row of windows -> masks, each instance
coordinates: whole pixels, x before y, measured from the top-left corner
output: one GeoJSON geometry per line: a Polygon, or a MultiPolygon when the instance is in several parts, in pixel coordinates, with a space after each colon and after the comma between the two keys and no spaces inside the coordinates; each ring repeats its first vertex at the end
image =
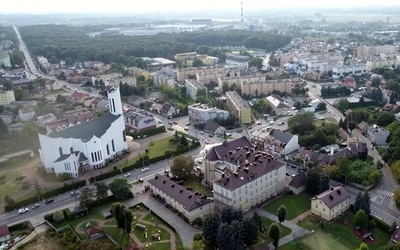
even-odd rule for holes
{"type": "Polygon", "coordinates": [[[95,162],[100,161],[104,158],[102,158],[102,154],[101,151],[96,151],[98,152],[92,152],[91,154],[92,162],[95,162]]]}

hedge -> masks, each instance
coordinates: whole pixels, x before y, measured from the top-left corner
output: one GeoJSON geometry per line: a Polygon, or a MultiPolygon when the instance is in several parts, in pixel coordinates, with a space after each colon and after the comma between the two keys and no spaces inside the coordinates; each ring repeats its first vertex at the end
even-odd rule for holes
{"type": "Polygon", "coordinates": [[[63,210],[64,215],[67,220],[70,221],[76,218],[76,217],[75,213],[71,212],[69,208],[67,208],[63,210]]]}
{"type": "Polygon", "coordinates": [[[123,168],[122,171],[124,173],[143,167],[143,165],[146,166],[164,160],[168,159],[173,155],[175,156],[183,154],[200,146],[200,144],[197,140],[196,142],[192,143],[190,147],[188,146],[169,153],[167,153],[163,155],[149,159],[143,162],[142,161],[138,161],[131,165],[123,168]]]}
{"type": "Polygon", "coordinates": [[[150,136],[158,134],[165,132],[166,132],[166,128],[163,126],[161,126],[154,129],[149,130],[141,132],[142,133],[135,133],[127,132],[126,134],[133,137],[134,139],[143,138],[143,136],[150,136]]]}
{"type": "MultiPolygon", "coordinates": [[[[57,195],[62,194],[69,191],[80,188],[86,185],[86,180],[83,180],[52,190],[46,192],[41,195],[41,198],[45,199],[48,198],[53,197],[57,195]]],[[[28,198],[14,203],[14,204],[4,206],[5,211],[7,212],[11,211],[15,209],[21,208],[39,201],[37,196],[35,195],[33,196],[28,198]]]]}
{"type": "Polygon", "coordinates": [[[44,219],[51,223],[54,222],[53,218],[53,214],[55,213],[48,213],[50,214],[46,214],[44,217],[44,219]]]}
{"type": "Polygon", "coordinates": [[[27,228],[28,228],[28,224],[26,224],[31,222],[25,221],[9,226],[8,227],[9,231],[18,231],[23,230],[27,228]]]}
{"type": "Polygon", "coordinates": [[[382,220],[374,216],[371,217],[375,220],[376,224],[376,226],[385,232],[387,232],[389,235],[390,225],[385,222],[382,220]]]}
{"type": "Polygon", "coordinates": [[[103,180],[117,175],[121,174],[121,170],[120,169],[116,169],[118,170],[115,170],[102,174],[92,177],[89,178],[89,182],[92,184],[94,182],[103,180]]]}
{"type": "Polygon", "coordinates": [[[183,135],[187,138],[188,138],[192,140],[199,140],[195,137],[180,131],[177,131],[179,135],[183,135]]]}

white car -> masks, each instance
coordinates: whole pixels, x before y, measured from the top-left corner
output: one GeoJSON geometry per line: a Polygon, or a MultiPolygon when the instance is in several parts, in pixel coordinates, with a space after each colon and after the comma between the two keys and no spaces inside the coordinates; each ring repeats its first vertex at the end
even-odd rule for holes
{"type": "Polygon", "coordinates": [[[205,143],[207,144],[211,143],[207,140],[205,140],[205,143]]]}
{"type": "Polygon", "coordinates": [[[141,171],[144,172],[148,171],[150,169],[147,167],[144,168],[143,167],[141,171]]]}
{"type": "Polygon", "coordinates": [[[123,176],[126,178],[130,177],[131,175],[131,173],[127,173],[123,176]]]}
{"type": "Polygon", "coordinates": [[[20,214],[22,214],[27,212],[30,210],[27,208],[21,208],[23,209],[19,209],[18,212],[20,214]]]}

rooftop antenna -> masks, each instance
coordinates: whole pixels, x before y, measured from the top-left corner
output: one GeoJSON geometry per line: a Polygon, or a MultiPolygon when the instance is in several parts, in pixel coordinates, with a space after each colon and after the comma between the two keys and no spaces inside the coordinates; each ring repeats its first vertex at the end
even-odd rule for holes
{"type": "Polygon", "coordinates": [[[243,1],[241,1],[241,22],[243,25],[243,1]]]}

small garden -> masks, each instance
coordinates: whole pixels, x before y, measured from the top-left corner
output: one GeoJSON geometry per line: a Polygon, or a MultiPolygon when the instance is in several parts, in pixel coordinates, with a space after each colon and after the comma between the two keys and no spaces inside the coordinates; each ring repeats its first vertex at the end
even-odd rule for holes
{"type": "Polygon", "coordinates": [[[304,192],[298,195],[290,194],[286,194],[273,201],[272,202],[267,204],[263,209],[272,214],[276,214],[280,206],[283,205],[286,207],[287,211],[286,219],[291,220],[302,214],[307,211],[310,210],[310,203],[311,195],[308,194],[304,192]]]}

